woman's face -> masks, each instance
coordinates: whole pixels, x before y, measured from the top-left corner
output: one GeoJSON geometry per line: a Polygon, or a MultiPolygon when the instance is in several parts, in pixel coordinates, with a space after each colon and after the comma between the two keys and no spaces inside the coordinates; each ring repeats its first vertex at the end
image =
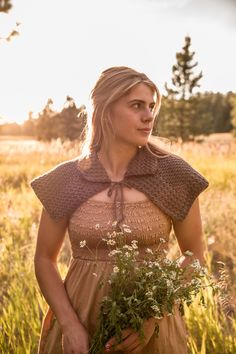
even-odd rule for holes
{"type": "Polygon", "coordinates": [[[153,111],[155,104],[155,94],[147,84],[139,83],[130,92],[129,94],[123,96],[113,104],[110,110],[110,117],[114,134],[111,136],[113,143],[116,142],[134,146],[143,146],[147,143],[152,131],[154,119],[153,115],[153,111]]]}

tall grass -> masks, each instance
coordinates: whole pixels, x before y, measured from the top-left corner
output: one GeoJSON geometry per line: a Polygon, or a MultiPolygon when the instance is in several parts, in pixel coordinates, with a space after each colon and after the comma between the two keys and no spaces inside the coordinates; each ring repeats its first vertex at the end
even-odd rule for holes
{"type": "MultiPolygon", "coordinates": [[[[8,354],[33,354],[37,352],[37,345],[40,333],[41,320],[47,306],[38,288],[33,269],[33,256],[41,206],[29,187],[29,182],[33,177],[42,173],[61,161],[75,157],[78,153],[79,147],[68,143],[61,145],[59,141],[48,144],[29,142],[25,143],[21,141],[12,143],[6,141],[0,144],[0,195],[1,199],[0,210],[0,307],[0,353],[8,354]]],[[[200,197],[204,232],[209,255],[211,271],[217,276],[219,274],[216,261],[220,260],[226,262],[228,288],[229,296],[234,297],[236,293],[235,286],[236,234],[236,207],[235,203],[236,187],[236,143],[232,141],[222,143],[214,142],[198,144],[189,143],[179,146],[175,146],[175,150],[208,178],[211,186],[200,197]]],[[[210,291],[205,291],[206,308],[202,308],[196,305],[185,309],[185,317],[189,335],[189,353],[213,354],[223,354],[236,353],[236,321],[226,313],[225,309],[210,291]]],[[[70,255],[70,250],[67,241],[60,255],[60,269],[63,276],[65,274],[70,255]]],[[[171,248],[174,253],[177,248],[176,241],[172,241],[171,248]]]]}

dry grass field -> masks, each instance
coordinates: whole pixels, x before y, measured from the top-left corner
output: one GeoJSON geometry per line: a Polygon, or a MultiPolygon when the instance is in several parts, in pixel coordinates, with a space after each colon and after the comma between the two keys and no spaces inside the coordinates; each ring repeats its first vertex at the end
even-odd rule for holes
{"type": "MultiPolygon", "coordinates": [[[[28,139],[14,139],[10,138],[0,138],[0,265],[0,353],[8,354],[33,354],[37,352],[37,346],[40,330],[40,324],[46,305],[39,290],[35,279],[33,267],[33,256],[41,206],[29,186],[29,181],[58,163],[78,155],[79,146],[71,143],[61,144],[59,140],[47,144],[28,139]]],[[[236,324],[233,299],[236,299],[236,272],[235,268],[236,256],[236,141],[228,134],[213,135],[198,143],[193,142],[171,145],[171,151],[183,157],[209,180],[211,186],[200,196],[201,210],[206,245],[208,250],[208,267],[216,277],[222,276],[222,296],[215,297],[209,290],[205,292],[206,309],[196,305],[186,309],[185,315],[189,336],[189,353],[198,354],[223,354],[236,353],[236,324]],[[226,263],[224,267],[218,261],[226,263]]],[[[61,252],[60,261],[60,271],[65,274],[70,255],[67,242],[61,252]]],[[[176,242],[173,236],[170,250],[174,254],[179,251],[176,242]]]]}

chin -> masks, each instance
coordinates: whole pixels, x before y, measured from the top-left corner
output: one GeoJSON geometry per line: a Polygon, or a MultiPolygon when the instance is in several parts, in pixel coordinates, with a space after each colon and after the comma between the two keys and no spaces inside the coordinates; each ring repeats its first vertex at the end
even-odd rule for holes
{"type": "Polygon", "coordinates": [[[149,141],[149,139],[143,139],[139,141],[137,145],[140,146],[146,146],[149,141]]]}
{"type": "Polygon", "coordinates": [[[128,142],[127,140],[128,144],[130,145],[137,148],[138,147],[146,146],[149,141],[149,139],[145,138],[147,139],[136,139],[128,142]]]}

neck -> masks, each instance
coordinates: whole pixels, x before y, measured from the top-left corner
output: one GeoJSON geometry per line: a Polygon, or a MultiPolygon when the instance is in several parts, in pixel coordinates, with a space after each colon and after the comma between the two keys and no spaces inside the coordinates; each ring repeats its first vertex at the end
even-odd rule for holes
{"type": "Polygon", "coordinates": [[[130,161],[135,155],[137,152],[138,147],[132,147],[112,145],[112,144],[109,146],[105,144],[104,143],[98,153],[98,155],[99,159],[106,171],[109,177],[112,181],[120,181],[122,180],[127,169],[128,165],[130,161]]]}

